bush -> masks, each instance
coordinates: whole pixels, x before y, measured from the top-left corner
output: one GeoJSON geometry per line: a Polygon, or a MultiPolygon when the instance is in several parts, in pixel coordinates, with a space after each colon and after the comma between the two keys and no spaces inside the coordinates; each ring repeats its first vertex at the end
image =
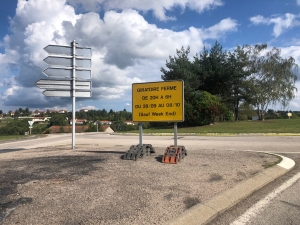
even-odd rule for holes
{"type": "Polygon", "coordinates": [[[88,129],[84,132],[97,132],[97,125],[92,124],[94,123],[89,123],[88,125],[88,129]]]}
{"type": "Polygon", "coordinates": [[[216,96],[212,95],[209,93],[205,91],[204,92],[196,91],[190,97],[190,101],[186,102],[185,105],[185,115],[186,123],[190,125],[196,126],[203,125],[207,125],[214,122],[216,118],[224,116],[224,115],[227,110],[226,106],[220,102],[220,99],[216,96]]]}
{"type": "Polygon", "coordinates": [[[139,129],[137,125],[128,125],[126,124],[122,121],[116,121],[118,122],[113,122],[110,127],[116,132],[121,131],[126,131],[137,130],[139,129]]]}
{"type": "Polygon", "coordinates": [[[64,127],[62,126],[60,126],[59,131],[59,133],[64,133],[64,127]]]}
{"type": "Polygon", "coordinates": [[[29,127],[28,120],[11,120],[10,122],[5,125],[5,126],[0,128],[0,135],[5,135],[3,136],[10,135],[24,135],[26,131],[27,132],[29,131],[29,127]]]}
{"type": "Polygon", "coordinates": [[[45,130],[45,134],[50,134],[51,133],[49,128],[45,130]]]}

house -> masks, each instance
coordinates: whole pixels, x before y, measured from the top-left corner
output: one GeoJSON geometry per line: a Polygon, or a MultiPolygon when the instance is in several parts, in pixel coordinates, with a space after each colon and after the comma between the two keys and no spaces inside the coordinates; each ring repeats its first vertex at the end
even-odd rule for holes
{"type": "Polygon", "coordinates": [[[62,113],[63,114],[68,112],[68,110],[59,110],[58,113],[62,113]]]}
{"type": "Polygon", "coordinates": [[[131,122],[133,121],[125,120],[124,123],[128,125],[137,125],[137,123],[131,122]]]}
{"type": "MultiPolygon", "coordinates": [[[[85,119],[76,119],[75,122],[75,124],[81,124],[81,125],[87,122],[87,120],[85,119]]],[[[74,119],[71,119],[70,122],[71,126],[73,124],[72,121],[74,119]]]]}
{"type": "Polygon", "coordinates": [[[42,114],[43,112],[39,110],[34,110],[36,111],[33,111],[31,115],[34,116],[38,116],[42,114]]]}
{"type": "Polygon", "coordinates": [[[35,122],[40,123],[48,123],[51,118],[52,117],[34,117],[30,116],[32,117],[19,117],[17,118],[21,120],[24,119],[29,119],[35,122]]]}
{"type": "Polygon", "coordinates": [[[105,120],[100,120],[100,124],[103,125],[110,125],[113,123],[111,121],[105,120]]]}
{"type": "Polygon", "coordinates": [[[50,122],[48,121],[52,118],[50,117],[33,117],[32,121],[39,123],[45,123],[50,122]]]}
{"type": "Polygon", "coordinates": [[[87,109],[81,109],[80,111],[86,112],[90,111],[87,109]]]}

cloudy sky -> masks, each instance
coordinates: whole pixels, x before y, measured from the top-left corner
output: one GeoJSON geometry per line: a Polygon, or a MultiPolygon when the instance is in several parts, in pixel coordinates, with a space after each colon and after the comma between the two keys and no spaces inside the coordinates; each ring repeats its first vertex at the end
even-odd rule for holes
{"type": "MultiPolygon", "coordinates": [[[[72,109],[72,98],[46,97],[42,94],[43,90],[34,85],[37,80],[47,78],[42,72],[48,65],[42,60],[49,55],[42,49],[48,45],[69,45],[71,41],[76,40],[80,46],[91,47],[92,51],[92,98],[77,98],[76,105],[76,110],[84,108],[92,109],[121,110],[125,109],[131,112],[131,83],[161,81],[160,67],[164,67],[169,55],[174,56],[177,48],[190,46],[192,56],[202,51],[204,46],[208,47],[219,41],[225,50],[234,48],[238,45],[263,43],[280,48],[284,57],[293,56],[300,67],[300,0],[146,0],[2,0],[0,12],[0,108],[5,111],[28,107],[32,110],[39,109],[72,109]]],[[[300,110],[300,100],[298,92],[297,97],[290,103],[288,110],[300,110]]],[[[297,86],[300,93],[300,78],[297,86]]]]}

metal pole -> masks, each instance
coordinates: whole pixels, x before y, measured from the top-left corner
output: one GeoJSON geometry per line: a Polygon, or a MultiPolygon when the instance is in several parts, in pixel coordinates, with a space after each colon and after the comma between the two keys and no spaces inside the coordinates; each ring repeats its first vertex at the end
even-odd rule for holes
{"type": "Polygon", "coordinates": [[[76,43],[75,39],[72,43],[73,51],[73,62],[72,69],[73,67],[72,80],[72,149],[75,149],[75,126],[76,122],[75,113],[75,105],[76,101],[75,96],[75,88],[76,70],[76,43]]]}
{"type": "Polygon", "coordinates": [[[174,146],[177,146],[177,122],[174,122],[174,146]]]}
{"type": "Polygon", "coordinates": [[[142,134],[143,132],[142,123],[139,123],[139,142],[140,148],[142,145],[142,134]]]}

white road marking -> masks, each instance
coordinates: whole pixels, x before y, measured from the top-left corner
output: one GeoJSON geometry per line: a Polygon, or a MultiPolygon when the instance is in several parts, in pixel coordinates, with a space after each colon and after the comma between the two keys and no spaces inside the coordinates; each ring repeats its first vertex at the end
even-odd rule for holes
{"type": "Polygon", "coordinates": [[[245,225],[253,218],[260,213],[263,209],[265,207],[269,204],[272,199],[273,199],[283,191],[287,188],[294,184],[300,177],[300,173],[297,173],[297,174],[287,181],[274,191],[258,202],[250,208],[242,215],[236,220],[230,225],[245,225]]]}

